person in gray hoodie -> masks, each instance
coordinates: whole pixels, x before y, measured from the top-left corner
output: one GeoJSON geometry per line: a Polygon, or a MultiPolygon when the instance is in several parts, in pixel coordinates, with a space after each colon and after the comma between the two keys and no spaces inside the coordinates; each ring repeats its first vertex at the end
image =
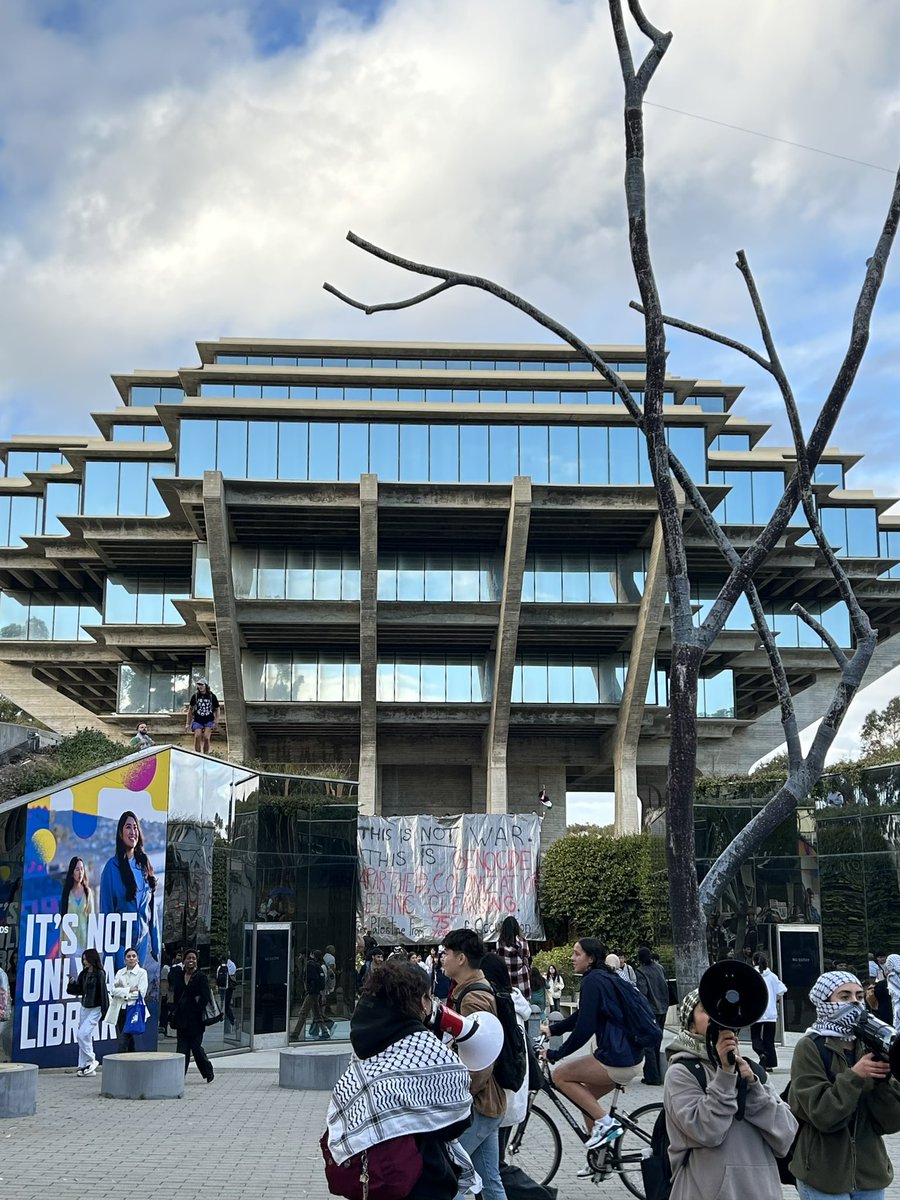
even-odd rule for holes
{"type": "Polygon", "coordinates": [[[684,997],[679,1010],[681,1030],[665,1051],[669,1064],[664,1081],[664,1102],[673,1180],[670,1200],[782,1200],[783,1194],[776,1159],[789,1151],[799,1124],[770,1081],[761,1082],[741,1054],[735,1032],[722,1029],[708,1051],[706,1034],[710,1021],[696,990],[684,997]],[[700,1062],[706,1077],[705,1091],[687,1063],[700,1062]],[[743,1112],[739,1114],[739,1095],[743,1093],[743,1112]]]}

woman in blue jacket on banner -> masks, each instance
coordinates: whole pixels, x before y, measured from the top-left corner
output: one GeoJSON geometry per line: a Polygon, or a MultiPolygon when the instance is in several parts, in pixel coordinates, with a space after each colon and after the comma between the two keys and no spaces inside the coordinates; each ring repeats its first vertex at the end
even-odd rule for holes
{"type": "Polygon", "coordinates": [[[590,1137],[586,1144],[588,1150],[612,1142],[623,1133],[622,1127],[608,1115],[597,1101],[619,1084],[624,1086],[642,1073],[643,1053],[628,1033],[617,988],[612,981],[613,972],[605,964],[607,948],[596,938],[583,938],[574,945],[572,960],[575,973],[582,977],[578,1008],[570,1017],[554,1025],[553,1033],[569,1032],[570,1036],[559,1050],[547,1052],[546,1058],[552,1063],[568,1056],[588,1043],[592,1036],[596,1036],[597,1048],[594,1054],[579,1056],[560,1066],[553,1072],[553,1079],[558,1088],[582,1110],[590,1137]]]}
{"type": "Polygon", "coordinates": [[[100,881],[100,910],[103,914],[118,913],[134,913],[137,917],[130,934],[123,928],[121,945],[115,952],[115,968],[120,971],[125,965],[125,947],[132,946],[137,950],[139,965],[144,966],[149,953],[155,961],[159,956],[159,938],[155,915],[155,894],[157,880],[144,848],[143,836],[139,820],[134,812],[127,810],[120,817],[117,825],[115,854],[104,866],[100,881]]]}

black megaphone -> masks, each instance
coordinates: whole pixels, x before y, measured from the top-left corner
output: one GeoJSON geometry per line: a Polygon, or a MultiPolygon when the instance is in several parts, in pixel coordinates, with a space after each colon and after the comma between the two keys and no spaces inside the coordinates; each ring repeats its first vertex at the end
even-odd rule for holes
{"type": "Polygon", "coordinates": [[[702,976],[698,986],[700,1002],[710,1018],[710,1023],[722,1028],[736,1031],[760,1021],[769,1003],[769,995],[767,985],[759,972],[748,964],[737,960],[725,960],[712,965],[702,976]]]}

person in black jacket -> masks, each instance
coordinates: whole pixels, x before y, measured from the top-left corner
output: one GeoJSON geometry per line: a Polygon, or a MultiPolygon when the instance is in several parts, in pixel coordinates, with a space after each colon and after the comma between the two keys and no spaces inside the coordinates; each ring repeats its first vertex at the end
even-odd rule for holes
{"type": "MultiPolygon", "coordinates": [[[[636,985],[648,1001],[660,1028],[664,1032],[669,1003],[668,983],[661,965],[653,960],[650,948],[642,944],[638,950],[638,966],[636,970],[636,985]]],[[[643,1083],[653,1086],[660,1086],[662,1082],[659,1047],[647,1047],[645,1053],[643,1083]]]]}
{"type": "Polygon", "coordinates": [[[82,969],[75,980],[71,980],[67,986],[68,994],[81,996],[81,1013],[76,1037],[78,1046],[78,1077],[86,1077],[95,1074],[99,1064],[93,1048],[94,1033],[109,1007],[109,999],[106,975],[98,951],[92,947],[82,953],[82,969]]]}
{"type": "Polygon", "coordinates": [[[212,998],[208,979],[198,968],[198,956],[196,950],[189,950],[184,953],[183,970],[170,972],[169,983],[172,994],[172,1010],[168,1021],[177,1029],[177,1052],[185,1055],[185,1076],[193,1054],[196,1066],[208,1084],[214,1080],[213,1067],[201,1044],[205,1030],[204,1013],[212,998]]]}
{"type": "Polygon", "coordinates": [[[305,972],[305,981],[306,995],[296,1022],[293,1037],[298,1040],[305,1040],[305,1029],[306,1017],[311,1012],[310,1037],[326,1040],[330,1037],[334,1022],[327,1019],[324,1014],[323,1003],[326,980],[326,974],[322,951],[313,948],[306,963],[305,972]]]}
{"type": "Polygon", "coordinates": [[[363,993],[350,1021],[350,1040],[356,1056],[334,1089],[327,1116],[327,1143],[333,1159],[352,1170],[359,1170],[358,1155],[404,1136],[413,1136],[422,1161],[422,1173],[405,1200],[450,1200],[475,1181],[471,1161],[455,1140],[471,1123],[470,1075],[457,1056],[425,1026],[433,1011],[429,977],[418,966],[395,958],[367,972],[363,993]]]}

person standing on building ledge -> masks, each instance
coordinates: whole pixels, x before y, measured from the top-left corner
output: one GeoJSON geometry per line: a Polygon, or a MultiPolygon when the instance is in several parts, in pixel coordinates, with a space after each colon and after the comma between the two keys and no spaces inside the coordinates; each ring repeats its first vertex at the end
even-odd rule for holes
{"type": "Polygon", "coordinates": [[[149,733],[149,729],[147,724],[143,722],[137,725],[135,734],[129,741],[128,746],[140,751],[151,746],[155,743],[149,733]]]}
{"type": "Polygon", "coordinates": [[[194,750],[208,755],[210,748],[210,736],[218,725],[220,702],[211,690],[207,679],[202,678],[197,681],[196,688],[188,703],[188,710],[184,732],[194,731],[194,750]]]}

